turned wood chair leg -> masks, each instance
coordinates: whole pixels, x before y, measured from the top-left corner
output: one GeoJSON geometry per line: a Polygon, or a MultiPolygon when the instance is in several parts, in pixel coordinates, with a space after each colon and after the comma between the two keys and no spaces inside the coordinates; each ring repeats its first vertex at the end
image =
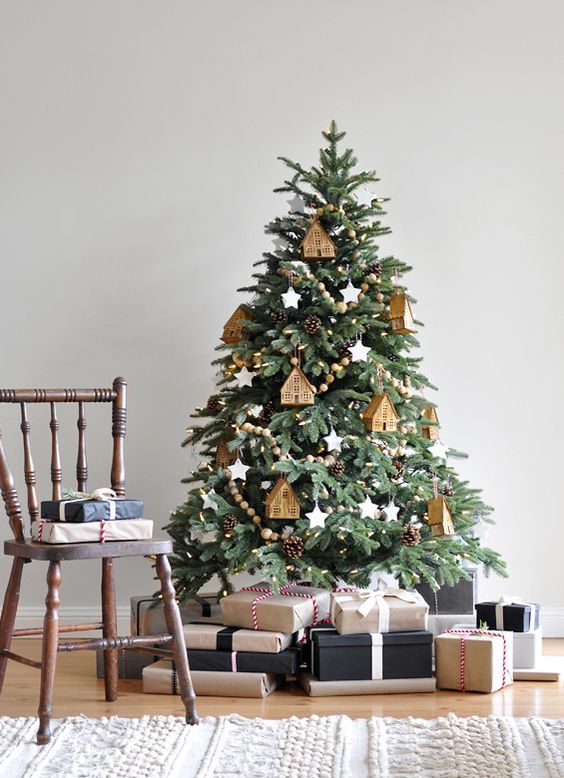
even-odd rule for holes
{"type": "MultiPolygon", "coordinates": [[[[3,603],[2,613],[0,619],[0,652],[4,650],[9,650],[11,643],[19,598],[21,580],[24,562],[23,558],[16,557],[13,561],[12,567],[3,603]]],[[[1,694],[8,658],[0,655],[0,692],[1,694]]]]}
{"type": "Polygon", "coordinates": [[[166,554],[159,554],[156,558],[156,571],[161,584],[167,630],[173,636],[172,647],[173,657],[175,662],[182,700],[186,713],[186,723],[191,724],[199,724],[199,718],[195,708],[195,695],[190,674],[184,635],[180,613],[176,600],[174,587],[172,583],[170,563],[166,554]]]}
{"type": "Polygon", "coordinates": [[[39,727],[37,735],[37,744],[42,745],[48,743],[51,737],[50,724],[52,709],[52,700],[59,636],[58,630],[59,622],[58,614],[59,602],[59,590],[61,579],[61,567],[59,561],[50,561],[47,576],[48,590],[46,598],[46,611],[44,619],[44,630],[42,648],[42,660],[41,677],[40,700],[38,713],[39,717],[39,727]]]}
{"type": "MultiPolygon", "coordinates": [[[[103,634],[104,638],[117,638],[117,622],[115,585],[113,571],[113,558],[103,558],[102,563],[102,606],[103,634]]],[[[105,699],[109,702],[116,701],[118,694],[118,653],[116,649],[104,650],[104,667],[105,699]]]]}

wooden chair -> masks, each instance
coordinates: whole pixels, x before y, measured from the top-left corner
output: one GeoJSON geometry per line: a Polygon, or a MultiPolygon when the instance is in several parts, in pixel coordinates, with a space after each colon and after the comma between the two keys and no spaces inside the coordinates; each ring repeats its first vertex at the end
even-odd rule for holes
{"type": "MultiPolygon", "coordinates": [[[[198,723],[181,619],[171,578],[171,570],[167,555],[172,552],[172,542],[168,540],[115,541],[102,543],[42,544],[25,538],[20,504],[4,451],[0,434],[0,487],[14,540],[5,542],[4,551],[13,561],[0,619],[0,688],[1,692],[8,658],[41,670],[41,679],[37,744],[44,744],[50,741],[50,724],[57,651],[104,650],[105,696],[107,701],[117,700],[118,649],[136,650],[174,659],[188,724],[198,723]],[[168,635],[118,637],[113,569],[113,557],[149,556],[156,559],[156,571],[160,581],[168,635]],[[102,618],[100,622],[59,626],[58,613],[61,576],[61,561],[102,559],[102,618]],[[43,628],[14,629],[21,580],[24,564],[35,560],[48,561],[46,607],[43,628]],[[12,636],[42,635],[42,661],[38,662],[10,652],[12,636]],[[60,633],[102,630],[103,638],[59,641],[60,633]],[[171,643],[171,650],[151,646],[171,643]]],[[[85,435],[86,427],[85,406],[91,402],[112,403],[113,455],[111,469],[111,485],[119,497],[125,494],[124,440],[126,432],[126,381],[117,377],[112,388],[92,389],[30,389],[0,390],[0,402],[20,404],[24,459],[24,469],[29,515],[31,523],[39,519],[39,504],[36,492],[36,476],[32,455],[27,403],[44,403],[50,405],[52,500],[61,500],[62,473],[58,437],[57,403],[78,403],[78,452],[76,472],[79,491],[86,491],[88,471],[85,435]]]]}

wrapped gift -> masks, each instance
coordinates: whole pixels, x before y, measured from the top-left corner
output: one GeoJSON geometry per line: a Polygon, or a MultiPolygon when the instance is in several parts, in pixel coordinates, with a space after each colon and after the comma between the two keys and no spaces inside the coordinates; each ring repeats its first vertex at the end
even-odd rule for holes
{"type": "Polygon", "coordinates": [[[302,650],[298,647],[291,647],[277,653],[238,651],[221,651],[188,649],[188,657],[191,670],[198,671],[211,671],[257,673],[273,673],[283,675],[293,675],[297,673],[302,661],[302,650]]]}
{"type": "Polygon", "coordinates": [[[203,623],[190,623],[183,627],[187,649],[192,649],[224,651],[241,651],[277,653],[291,646],[293,641],[293,635],[289,633],[247,629],[235,627],[226,627],[222,625],[203,623]]]}
{"type": "Polygon", "coordinates": [[[225,625],[244,627],[250,629],[280,631],[286,633],[293,633],[328,617],[331,595],[328,590],[300,584],[290,584],[280,587],[279,593],[274,593],[269,582],[261,582],[255,586],[246,588],[221,599],[222,620],[225,625]]]}
{"type": "Polygon", "coordinates": [[[417,592],[413,592],[387,587],[372,591],[338,592],[332,593],[331,619],[340,634],[377,633],[416,631],[426,630],[429,606],[417,592]]]}
{"type": "Polygon", "coordinates": [[[422,583],[415,586],[414,590],[418,592],[428,604],[430,614],[474,614],[474,610],[477,599],[477,569],[466,569],[466,573],[471,576],[470,580],[462,579],[452,586],[445,584],[434,592],[428,583],[422,583]]]}
{"type": "MultiPolygon", "coordinates": [[[[192,671],[191,675],[195,694],[202,696],[240,697],[262,698],[275,691],[280,679],[278,675],[263,673],[244,673],[197,671],[192,671]]],[[[169,660],[162,660],[143,668],[143,693],[170,694],[180,694],[176,670],[173,663],[169,660]]]]}
{"type": "Polygon", "coordinates": [[[83,523],[66,523],[45,521],[41,519],[32,523],[32,538],[38,542],[55,544],[62,543],[100,542],[151,539],[153,534],[153,520],[139,519],[116,521],[103,521],[83,523]]]}
{"type": "MultiPolygon", "coordinates": [[[[145,635],[167,633],[166,623],[162,599],[147,595],[145,596],[135,596],[131,598],[131,613],[130,618],[132,635],[145,635]]],[[[217,624],[221,621],[221,609],[218,601],[219,597],[217,593],[204,593],[194,597],[184,604],[179,605],[182,623],[199,622],[209,622],[217,624]]]]}
{"type": "Polygon", "coordinates": [[[432,649],[433,637],[430,632],[422,631],[383,633],[340,634],[335,630],[311,628],[311,672],[320,681],[377,680],[403,678],[419,678],[432,676],[432,649]]]}
{"type": "MultiPolygon", "coordinates": [[[[143,668],[157,661],[158,657],[142,652],[120,649],[118,651],[118,677],[121,679],[141,679],[143,668]]],[[[96,651],[96,669],[98,678],[104,678],[104,651],[96,651]]]]}
{"type": "MultiPolygon", "coordinates": [[[[532,669],[537,667],[542,659],[542,626],[532,631],[526,632],[513,632],[513,666],[514,670],[532,669]]],[[[474,624],[457,624],[452,628],[457,629],[474,629],[474,624]]],[[[518,680],[517,679],[514,673],[514,680],[518,680]]]]}
{"type": "Polygon", "coordinates": [[[513,682],[513,633],[506,631],[495,631],[465,629],[447,631],[436,638],[435,645],[436,678],[438,688],[490,693],[505,687],[513,682]]]}
{"type": "Polygon", "coordinates": [[[41,518],[46,520],[76,523],[93,522],[104,520],[122,520],[142,518],[144,510],[144,501],[118,497],[112,489],[98,489],[89,494],[77,492],[78,498],[55,501],[41,501],[41,518]]]}
{"type": "Polygon", "coordinates": [[[436,687],[435,677],[376,680],[322,681],[317,680],[310,673],[300,673],[297,680],[309,696],[338,696],[361,695],[388,694],[434,692],[436,687]]]}
{"type": "Polygon", "coordinates": [[[518,632],[527,632],[539,628],[540,607],[539,603],[526,603],[517,597],[502,596],[497,602],[484,602],[476,604],[476,627],[486,626],[491,629],[518,632]]]}

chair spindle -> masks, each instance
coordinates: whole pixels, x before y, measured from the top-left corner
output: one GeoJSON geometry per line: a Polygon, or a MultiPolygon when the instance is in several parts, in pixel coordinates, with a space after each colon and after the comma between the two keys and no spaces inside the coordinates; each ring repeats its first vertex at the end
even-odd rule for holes
{"type": "Polygon", "coordinates": [[[76,468],[77,484],[78,491],[83,492],[87,492],[88,469],[86,447],[85,433],[87,425],[85,414],[84,402],[79,400],[79,414],[77,423],[78,433],[78,451],[76,468]]]}
{"type": "Polygon", "coordinates": [[[10,526],[13,532],[16,541],[25,542],[24,529],[20,505],[13,478],[6,459],[2,443],[2,437],[0,432],[0,488],[10,526]]]}
{"type": "Polygon", "coordinates": [[[39,515],[39,507],[36,490],[36,474],[31,450],[30,429],[30,424],[28,419],[27,404],[24,402],[21,403],[21,423],[20,428],[22,432],[24,453],[24,477],[27,490],[27,500],[29,516],[32,523],[38,519],[39,515]]]}
{"type": "Polygon", "coordinates": [[[50,424],[52,445],[51,446],[51,466],[52,500],[62,500],[61,488],[62,478],[62,471],[58,437],[59,423],[57,418],[55,401],[50,403],[51,411],[51,419],[50,424]]]}

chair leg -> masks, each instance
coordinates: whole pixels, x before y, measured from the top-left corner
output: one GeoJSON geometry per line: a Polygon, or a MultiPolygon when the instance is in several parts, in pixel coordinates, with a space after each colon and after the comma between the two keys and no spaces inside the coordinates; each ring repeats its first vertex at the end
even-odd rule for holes
{"type": "Polygon", "coordinates": [[[184,635],[180,613],[176,600],[174,587],[172,583],[170,563],[167,556],[163,554],[156,557],[156,571],[161,583],[161,591],[163,598],[167,631],[173,636],[172,647],[173,657],[176,665],[177,675],[180,688],[182,701],[186,711],[186,723],[191,724],[199,724],[199,718],[195,708],[195,696],[190,673],[184,635]]]}
{"type": "MultiPolygon", "coordinates": [[[[117,622],[115,585],[113,571],[113,558],[103,558],[102,563],[102,606],[103,634],[104,638],[117,638],[117,622]]],[[[105,699],[109,702],[116,701],[118,694],[118,653],[117,649],[104,650],[104,667],[105,699]]]]}
{"type": "MultiPolygon", "coordinates": [[[[10,648],[13,633],[19,598],[21,580],[24,562],[23,558],[15,557],[13,561],[12,567],[3,603],[2,612],[0,619],[0,652],[10,648]]],[[[2,690],[8,658],[0,655],[0,694],[2,690]]]]}
{"type": "Polygon", "coordinates": [[[59,637],[58,628],[59,589],[61,580],[61,567],[59,561],[50,561],[47,576],[48,591],[46,598],[46,611],[44,619],[44,632],[43,636],[40,699],[38,714],[39,718],[39,727],[37,735],[37,744],[42,745],[48,743],[51,737],[50,726],[54,681],[59,637]]]}

